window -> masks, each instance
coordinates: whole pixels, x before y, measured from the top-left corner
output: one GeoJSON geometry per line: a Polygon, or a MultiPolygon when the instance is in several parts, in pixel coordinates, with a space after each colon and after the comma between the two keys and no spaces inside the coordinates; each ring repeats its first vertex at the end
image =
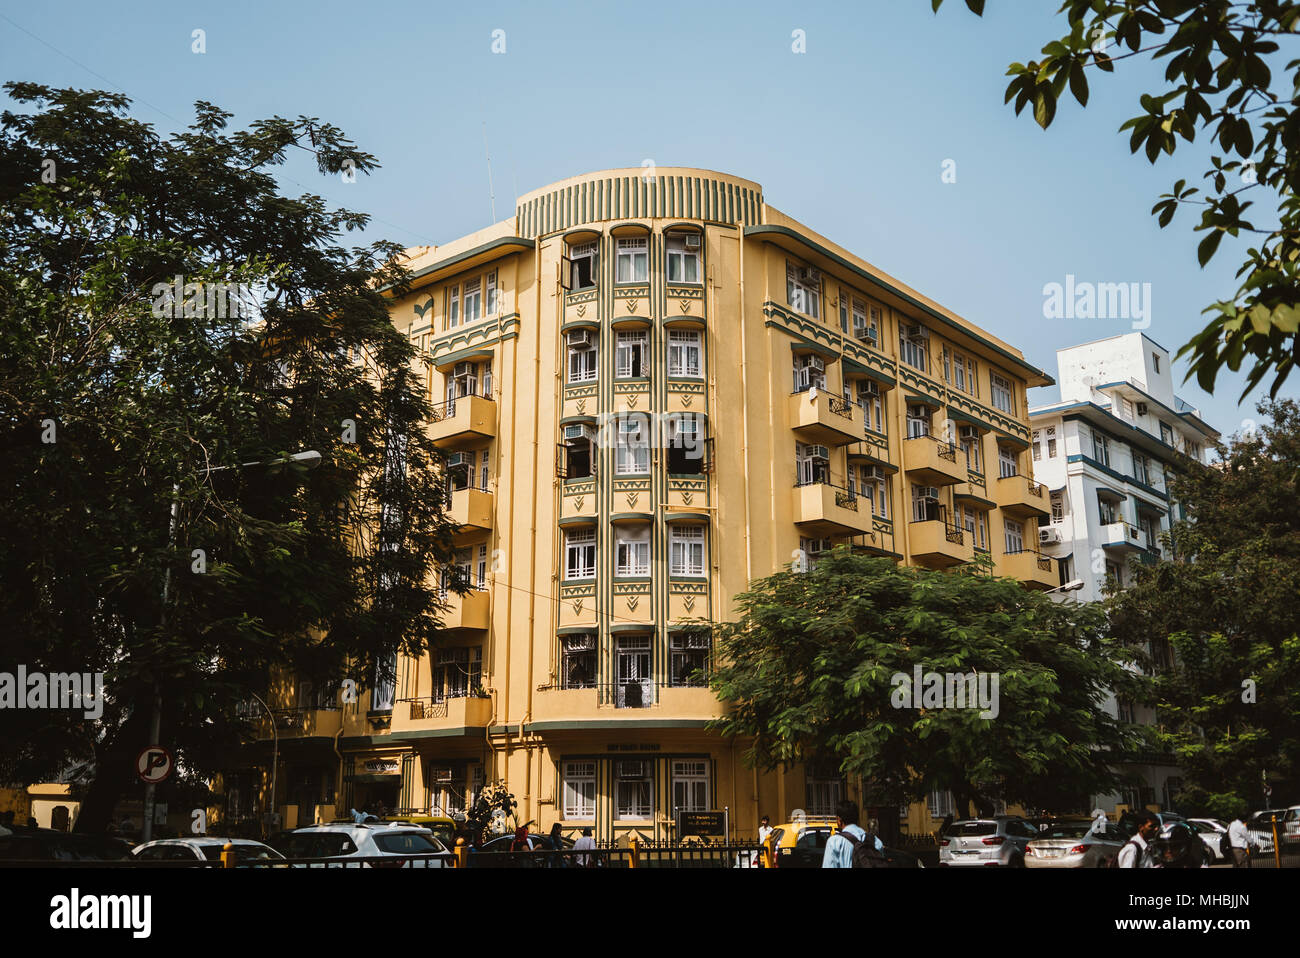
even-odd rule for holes
{"type": "Polygon", "coordinates": [[[619,708],[636,708],[647,707],[653,704],[653,693],[650,668],[650,639],[647,635],[616,638],[615,651],[616,697],[615,706],[619,708]]]}
{"type": "Polygon", "coordinates": [[[485,275],[484,280],[486,293],[485,316],[491,317],[497,315],[497,273],[494,271],[485,275]]]}
{"type": "Polygon", "coordinates": [[[597,376],[597,353],[596,349],[597,335],[596,331],[578,330],[569,332],[567,336],[568,354],[568,382],[573,383],[596,381],[597,376]]]}
{"type": "Polygon", "coordinates": [[[567,531],[565,536],[566,556],[566,579],[585,579],[594,578],[596,574],[596,530],[592,528],[567,531]]]}
{"type": "Polygon", "coordinates": [[[810,354],[794,356],[794,392],[803,392],[812,387],[826,390],[825,362],[821,357],[810,354]]]}
{"type": "Polygon", "coordinates": [[[1110,467],[1109,445],[1107,437],[1094,429],[1092,434],[1093,442],[1094,459],[1103,466],[1110,467]]]}
{"type": "Polygon", "coordinates": [[[899,323],[900,357],[902,361],[924,372],[928,370],[927,356],[928,348],[928,338],[926,330],[921,325],[911,325],[901,322],[899,323]]]}
{"type": "Polygon", "coordinates": [[[829,482],[829,449],[825,446],[796,443],[797,485],[804,485],[829,482]]]}
{"type": "Polygon", "coordinates": [[[1117,700],[1118,719],[1122,722],[1132,724],[1136,722],[1134,704],[1131,700],[1123,699],[1117,700]]]}
{"type": "Polygon", "coordinates": [[[669,415],[667,426],[667,452],[668,470],[670,475],[703,475],[705,464],[705,449],[700,420],[693,414],[681,414],[675,413],[669,415]]]}
{"type": "Polygon", "coordinates": [[[938,520],[942,517],[937,488],[912,484],[912,521],[917,522],[938,520]]]}
{"type": "Polygon", "coordinates": [[[433,678],[434,700],[440,702],[450,698],[463,698],[472,694],[481,684],[482,647],[442,649],[438,651],[433,678]]]}
{"type": "Polygon", "coordinates": [[[1150,472],[1148,459],[1134,450],[1133,455],[1133,460],[1134,478],[1138,481],[1144,484],[1150,484],[1149,474],[1150,472]]]}
{"type": "Polygon", "coordinates": [[[706,811],[710,809],[709,790],[708,761],[703,760],[674,760],[671,764],[674,811],[706,811]]]}
{"type": "Polygon", "coordinates": [[[935,818],[943,818],[949,815],[955,815],[954,799],[951,792],[947,790],[933,789],[930,794],[928,801],[929,814],[935,818]]]}
{"type": "Polygon", "coordinates": [[[820,273],[814,269],[787,263],[787,302],[795,310],[815,318],[820,318],[820,273]]]}
{"type": "Polygon", "coordinates": [[[1160,437],[1162,442],[1171,447],[1173,447],[1175,443],[1174,433],[1171,427],[1163,421],[1159,422],[1160,430],[1160,437]]]}
{"type": "Polygon", "coordinates": [[[1118,521],[1117,510],[1114,502],[1110,499],[1099,494],[1098,499],[1099,516],[1100,524],[1105,525],[1113,524],[1118,521]]]}
{"type": "Polygon", "coordinates": [[[616,283],[643,283],[648,281],[648,238],[643,237],[618,238],[616,245],[616,283]]]}
{"type": "Polygon", "coordinates": [[[449,287],[446,292],[446,298],[444,328],[454,328],[460,324],[460,288],[458,283],[449,287]]]}
{"type": "Polygon", "coordinates": [[[573,290],[580,290],[593,288],[597,285],[596,281],[598,257],[598,245],[595,241],[576,245],[570,248],[569,264],[570,270],[570,285],[573,290]]]}
{"type": "Polygon", "coordinates": [[[800,547],[801,559],[806,560],[806,568],[798,571],[812,571],[816,569],[818,557],[824,552],[831,550],[834,546],[833,540],[829,538],[812,538],[800,536],[800,547]]]}
{"type": "Polygon", "coordinates": [[[992,404],[995,408],[1008,413],[1015,414],[1013,387],[1009,380],[995,372],[990,372],[991,394],[992,404]]]}
{"type": "Polygon", "coordinates": [[[1106,576],[1108,580],[1113,580],[1115,588],[1123,588],[1122,568],[1117,562],[1107,560],[1105,563],[1106,576]]]}
{"type": "Polygon", "coordinates": [[[1153,369],[1155,373],[1160,374],[1160,355],[1152,353],[1153,369]]]}
{"type": "Polygon", "coordinates": [[[907,438],[916,438],[930,435],[931,427],[931,408],[923,404],[909,403],[906,408],[907,438]]]}
{"type": "Polygon", "coordinates": [[[621,331],[616,333],[615,362],[615,376],[620,379],[639,378],[648,374],[648,369],[646,364],[648,335],[645,331],[621,331]]]}
{"type": "Polygon", "coordinates": [[[615,473],[620,475],[649,473],[649,434],[648,424],[643,416],[625,416],[618,419],[615,448],[615,473]]]}
{"type": "Polygon", "coordinates": [[[650,762],[645,760],[621,760],[615,762],[616,817],[621,820],[638,819],[649,819],[652,815],[650,762]]]}
{"type": "Polygon", "coordinates": [[[675,377],[702,378],[702,333],[696,330],[675,330],[669,330],[668,359],[668,375],[675,377]]]}
{"type": "Polygon", "coordinates": [[[805,774],[806,791],[805,800],[805,812],[810,817],[828,817],[835,815],[835,807],[842,799],[843,781],[838,769],[833,762],[817,761],[808,764],[805,774]]]}
{"type": "Polygon", "coordinates": [[[963,392],[974,395],[976,391],[977,378],[975,361],[969,357],[957,352],[950,352],[946,347],[943,351],[943,365],[944,379],[956,389],[963,392]]]}
{"type": "Polygon", "coordinates": [[[475,278],[464,283],[463,292],[463,322],[467,324],[476,321],[481,318],[482,297],[481,284],[481,279],[475,278]]]}
{"type": "Polygon", "coordinates": [[[999,474],[1000,478],[1012,477],[1018,475],[1018,456],[1013,448],[1004,444],[998,444],[999,474]]]}
{"type": "Polygon", "coordinates": [[[710,641],[708,633],[675,632],[670,634],[670,685],[675,687],[702,686],[707,685],[707,663],[710,641]]]}
{"type": "Polygon", "coordinates": [[[594,441],[591,426],[584,424],[568,424],[563,427],[565,441],[562,446],[561,475],[565,478],[574,479],[591,477],[594,473],[593,445],[594,441]]]}
{"type": "Polygon", "coordinates": [[[1032,434],[1032,455],[1033,461],[1037,462],[1041,460],[1041,431],[1035,430],[1032,434]]]}
{"type": "MultiPolygon", "coordinates": [[[[861,300],[854,298],[851,301],[852,335],[857,341],[876,346],[880,343],[879,328],[879,308],[869,306],[861,300]]],[[[841,314],[843,331],[848,332],[848,322],[845,305],[846,301],[845,295],[841,293],[841,314]]]]}
{"type": "Polygon", "coordinates": [[[649,576],[650,556],[649,525],[622,526],[615,529],[615,575],[620,577],[633,576],[649,576]]]}
{"type": "MultiPolygon", "coordinates": [[[[883,401],[878,384],[869,379],[862,379],[857,382],[856,388],[858,405],[862,408],[865,428],[882,435],[886,433],[883,411],[883,401]]],[[[845,398],[848,399],[850,386],[846,383],[845,390],[845,398]]]]}
{"type": "Polygon", "coordinates": [[[566,819],[593,819],[595,815],[596,767],[594,762],[565,762],[563,766],[563,814],[566,819]]]}
{"type": "Polygon", "coordinates": [[[1140,513],[1138,517],[1138,525],[1141,532],[1145,548],[1154,552],[1158,552],[1158,535],[1159,521],[1147,513],[1140,513]]]}
{"type": "Polygon", "coordinates": [[[1059,523],[1064,521],[1064,491],[1051,492],[1049,497],[1050,501],[1051,523],[1059,523]]]}
{"type": "Polygon", "coordinates": [[[883,517],[888,517],[888,503],[887,482],[883,469],[872,465],[850,465],[847,472],[848,478],[848,491],[867,500],[868,513],[883,517]]]}
{"type": "Polygon", "coordinates": [[[596,686],[596,636],[593,632],[562,636],[561,641],[561,686],[566,689],[589,688],[596,686]]]}
{"type": "Polygon", "coordinates": [[[978,429],[972,426],[961,426],[959,430],[959,438],[961,449],[965,453],[968,472],[982,474],[982,437],[978,429]]]}
{"type": "Polygon", "coordinates": [[[702,237],[697,233],[685,234],[678,233],[666,235],[666,249],[667,281],[674,283],[698,284],[700,280],[700,253],[702,237]]]}
{"type": "Polygon", "coordinates": [[[1004,518],[1005,547],[1008,554],[1014,554],[1024,551],[1024,526],[1022,522],[1004,518]]]}
{"type": "Polygon", "coordinates": [[[964,507],[958,506],[957,511],[959,527],[970,534],[972,543],[977,548],[988,552],[988,520],[986,512],[975,510],[968,506],[964,507]]]}
{"type": "Polygon", "coordinates": [[[670,576],[705,576],[705,528],[701,526],[674,525],[670,533],[670,576]]]}
{"type": "Polygon", "coordinates": [[[1046,429],[1046,437],[1047,451],[1046,455],[1049,460],[1055,458],[1057,445],[1056,436],[1056,426],[1048,426],[1046,429]]]}
{"type": "Polygon", "coordinates": [[[1120,397],[1120,408],[1121,418],[1129,421],[1133,421],[1135,417],[1135,413],[1133,404],[1131,400],[1125,397],[1120,397]]]}
{"type": "Polygon", "coordinates": [[[1201,448],[1200,444],[1189,439],[1185,441],[1185,454],[1199,462],[1201,459],[1201,448]]]}

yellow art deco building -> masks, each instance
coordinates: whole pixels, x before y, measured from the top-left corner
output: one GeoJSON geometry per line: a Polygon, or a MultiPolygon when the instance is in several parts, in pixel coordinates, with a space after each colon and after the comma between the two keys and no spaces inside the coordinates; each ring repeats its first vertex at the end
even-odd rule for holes
{"type": "MultiPolygon", "coordinates": [[[[510,218],[449,244],[410,250],[413,290],[392,307],[393,322],[420,348],[420,370],[436,412],[428,430],[447,454],[452,513],[459,526],[457,563],[476,588],[464,598],[449,593],[448,644],[424,658],[399,660],[396,682],[341,707],[307,693],[277,712],[281,808],[286,826],[381,802],[389,809],[458,811],[479,784],[504,778],[535,828],[592,826],[598,838],[673,837],[677,811],[726,810],[732,835],[754,835],[761,813],[783,822],[795,809],[824,814],[848,788],[831,764],[761,775],[743,767],[740,750],[705,728],[721,708],[700,677],[711,651],[681,626],[732,615],[731,599],[752,581],[842,542],[919,566],[954,567],[987,553],[997,572],[1043,590],[1060,584],[1054,563],[1038,552],[1037,520],[1048,516],[1046,491],[1032,480],[1026,388],[1053,382],[1019,352],[768,205],[758,183],[701,169],[601,170],[525,194],[510,218]]],[[[931,826],[923,804],[908,816],[912,829],[931,826]]]]}

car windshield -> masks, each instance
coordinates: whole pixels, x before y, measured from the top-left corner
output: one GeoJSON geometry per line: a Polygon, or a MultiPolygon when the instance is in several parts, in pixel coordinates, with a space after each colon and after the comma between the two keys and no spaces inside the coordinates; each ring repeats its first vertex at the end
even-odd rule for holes
{"type": "Polygon", "coordinates": [[[1055,838],[1064,839],[1074,839],[1086,837],[1091,828],[1091,823],[1068,824],[1058,824],[1050,826],[1042,832],[1041,837],[1047,839],[1055,838]]]}
{"type": "Polygon", "coordinates": [[[283,842],[285,855],[289,858],[313,858],[337,856],[345,853],[343,849],[346,842],[350,844],[351,840],[346,834],[326,832],[315,832],[313,833],[297,833],[287,836],[283,842]]]}
{"type": "Polygon", "coordinates": [[[381,851],[387,853],[422,854],[440,852],[446,850],[428,836],[412,832],[410,833],[392,833],[379,835],[374,838],[376,847],[381,851]]]}
{"type": "Polygon", "coordinates": [[[968,822],[956,823],[944,834],[957,837],[994,835],[997,831],[997,824],[993,822],[968,822]]]}
{"type": "MultiPolygon", "coordinates": [[[[233,848],[236,862],[256,860],[278,859],[282,857],[271,848],[260,845],[233,844],[233,848]]],[[[208,861],[220,861],[224,845],[213,843],[201,845],[201,852],[208,861]]]]}

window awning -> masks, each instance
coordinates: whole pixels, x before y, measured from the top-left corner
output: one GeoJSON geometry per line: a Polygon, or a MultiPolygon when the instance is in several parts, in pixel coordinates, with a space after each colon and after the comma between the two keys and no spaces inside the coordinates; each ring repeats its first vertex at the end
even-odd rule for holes
{"type": "Polygon", "coordinates": [[[1100,494],[1106,495],[1121,501],[1127,500],[1128,496],[1123,492],[1113,487],[1105,485],[1100,483],[1096,483],[1096,491],[1100,494]]]}

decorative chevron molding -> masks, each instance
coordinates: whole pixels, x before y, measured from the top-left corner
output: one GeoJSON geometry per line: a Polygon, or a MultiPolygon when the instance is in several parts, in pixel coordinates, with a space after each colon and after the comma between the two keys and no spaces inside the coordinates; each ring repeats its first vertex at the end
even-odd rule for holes
{"type": "Polygon", "coordinates": [[[669,591],[671,595],[688,595],[707,596],[709,589],[707,582],[691,581],[681,581],[675,580],[670,582],[670,586],[669,591]]]}

